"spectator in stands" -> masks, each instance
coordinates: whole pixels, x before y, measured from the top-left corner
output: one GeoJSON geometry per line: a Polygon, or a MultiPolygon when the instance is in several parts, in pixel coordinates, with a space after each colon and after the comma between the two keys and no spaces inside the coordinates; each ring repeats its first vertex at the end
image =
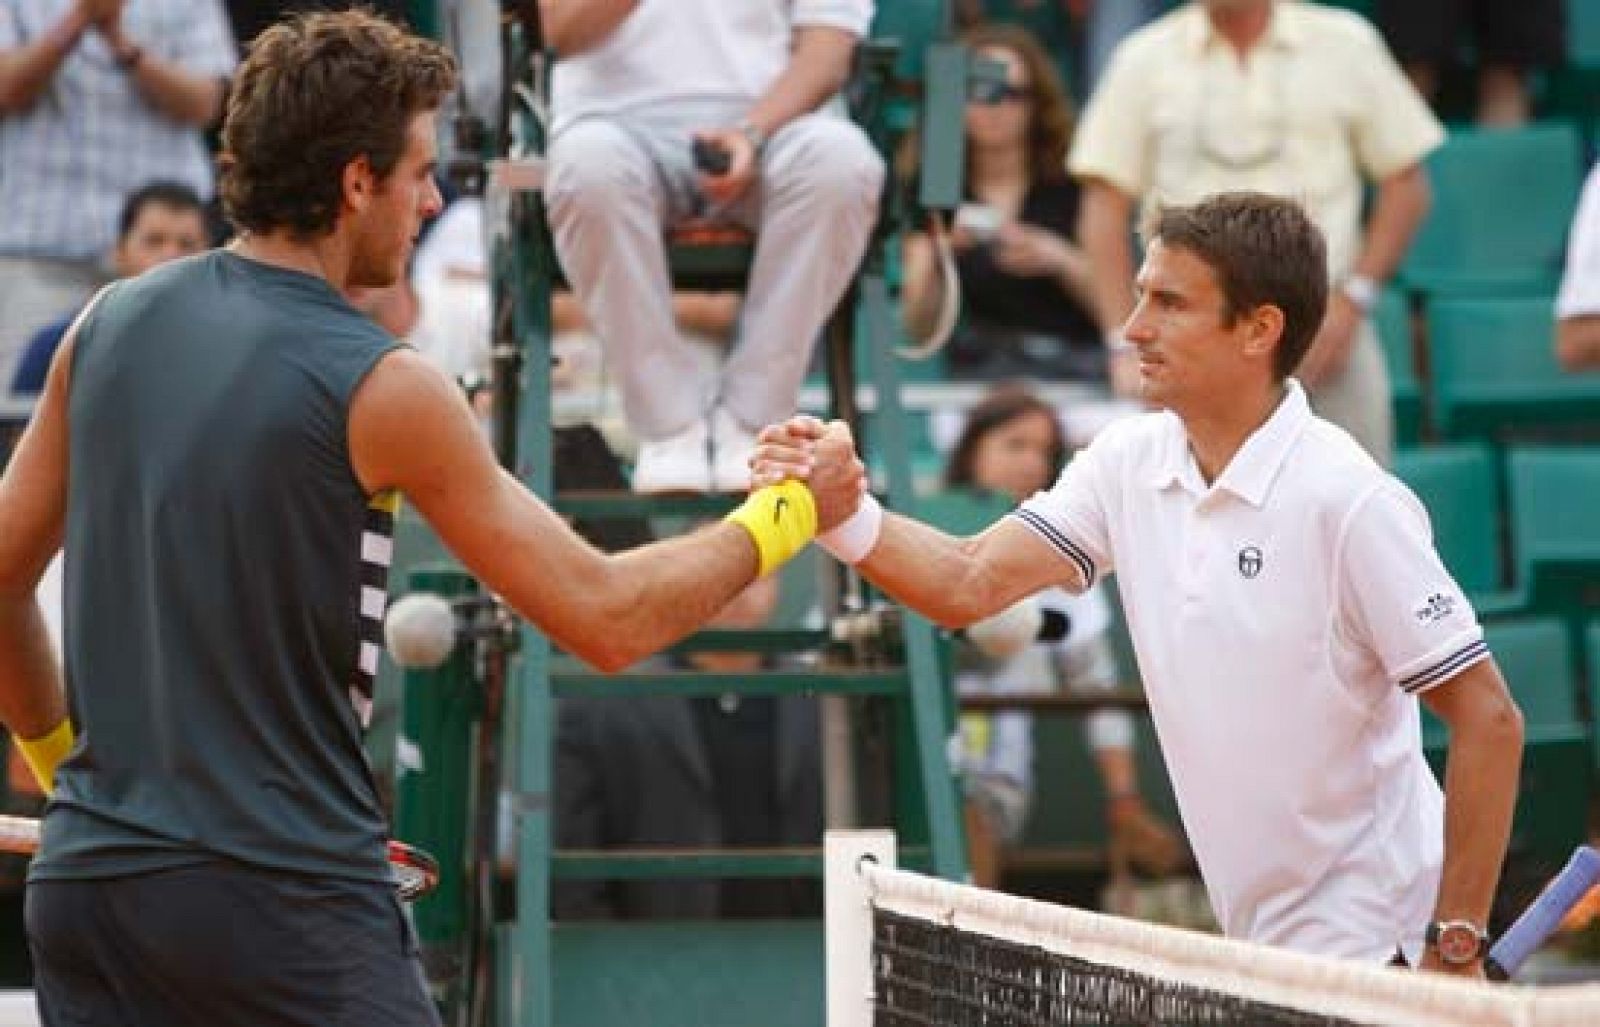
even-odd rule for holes
{"type": "MultiPolygon", "coordinates": [[[[1004,84],[975,81],[966,111],[968,202],[959,210],[951,240],[965,311],[964,323],[946,351],[956,375],[992,379],[1020,377],[1105,381],[1105,354],[1092,312],[1092,280],[1085,255],[1074,241],[1080,189],[1064,171],[1073,111],[1044,48],[1022,27],[996,25],[972,29],[964,38],[978,55],[1005,66],[1004,84]]],[[[943,287],[934,243],[920,233],[906,240],[904,296],[908,322],[916,333],[927,334],[938,319],[943,287]]]]}
{"type": "MultiPolygon", "coordinates": [[[[817,844],[822,832],[819,720],[815,698],[804,696],[752,696],[731,694],[715,696],[574,697],[560,700],[556,744],[554,829],[559,849],[643,848],[746,848],[817,844]]],[[[556,916],[572,918],[687,918],[815,915],[821,908],[816,882],[776,879],[560,882],[551,896],[556,916]]],[[[754,628],[769,622],[778,599],[779,577],[758,578],[710,623],[715,628],[754,628]]],[[[758,653],[698,653],[677,659],[679,667],[718,672],[754,672],[763,665],[758,653]]]]}
{"type": "MultiPolygon", "coordinates": [[[[1018,504],[1050,486],[1066,462],[1066,441],[1054,408],[1023,386],[1000,386],[973,408],[946,470],[946,486],[995,492],[1018,504]]],[[[1118,667],[1111,636],[1113,626],[1110,605],[1098,585],[1077,597],[1054,587],[1035,597],[1042,608],[1065,616],[1068,632],[1060,641],[1034,643],[1004,661],[985,657],[972,645],[962,647],[956,685],[962,694],[1007,694],[1063,690],[1083,693],[1112,690],[1118,686],[1118,667]]],[[[1026,711],[962,715],[960,736],[965,788],[970,864],[976,885],[993,888],[999,886],[1002,850],[1020,838],[1034,794],[1032,717],[1026,711]]],[[[1091,713],[1084,722],[1103,786],[1108,837],[1136,867],[1155,873],[1171,872],[1181,857],[1181,845],[1171,830],[1150,813],[1141,796],[1134,751],[1134,724],[1127,710],[1106,708],[1091,713]]],[[[1067,782],[1059,801],[1082,801],[1067,782]]]]}
{"type": "Polygon", "coordinates": [[[1508,127],[1524,124],[1530,117],[1529,71],[1556,67],[1566,60],[1564,0],[1413,0],[1377,0],[1375,16],[1391,48],[1422,95],[1432,103],[1439,102],[1442,71],[1456,65],[1468,54],[1477,66],[1477,121],[1483,126],[1508,127]]]}
{"type": "Polygon", "coordinates": [[[1081,118],[1069,164],[1085,186],[1079,236],[1095,278],[1100,320],[1112,358],[1112,380],[1124,394],[1138,391],[1136,359],[1120,331],[1134,304],[1130,224],[1136,204],[1153,201],[1184,205],[1216,192],[1245,189],[1302,199],[1327,238],[1331,279],[1336,283],[1321,331],[1297,372],[1319,413],[1349,431],[1381,464],[1391,457],[1393,429],[1388,378],[1370,312],[1425,215],[1431,198],[1422,159],[1444,140],[1443,129],[1399,69],[1370,25],[1354,13],[1295,0],[1193,0],[1126,39],[1081,118]],[[1365,233],[1361,223],[1365,180],[1376,186],[1365,233]]]}
{"type": "Polygon", "coordinates": [[[154,180],[174,180],[208,197],[214,180],[202,133],[219,115],[225,81],[237,59],[221,0],[0,0],[0,178],[6,193],[6,216],[0,219],[0,381],[11,382],[23,344],[43,323],[84,302],[103,279],[102,261],[115,240],[118,210],[131,192],[154,180]]]}
{"type": "Polygon", "coordinates": [[[555,239],[568,279],[602,342],[640,448],[633,485],[641,491],[737,490],[746,487],[754,429],[793,410],[818,331],[853,277],[874,223],[884,165],[863,133],[829,104],[848,77],[856,41],[869,30],[871,0],[675,0],[671,3],[562,4],[545,2],[546,36],[558,54],[553,81],[554,130],[546,195],[555,239]],[[675,329],[662,229],[706,218],[755,230],[757,243],[735,347],[717,377],[707,380],[696,356],[675,329]],[[727,154],[726,171],[697,170],[691,152],[695,141],[727,154]]]}
{"type": "Polygon", "coordinates": [[[1600,162],[1588,174],[1569,236],[1567,263],[1556,305],[1556,353],[1563,367],[1569,370],[1600,370],[1600,162]]]}
{"type": "MultiPolygon", "coordinates": [[[[140,188],[127,198],[118,221],[118,236],[112,255],[112,270],[116,278],[132,278],[170,260],[200,252],[207,247],[208,236],[203,203],[193,189],[181,183],[161,181],[140,188]]],[[[77,314],[76,310],[38,331],[27,344],[10,387],[15,394],[33,395],[42,390],[53,354],[77,314]]]]}
{"type": "MultiPolygon", "coordinates": [[[[418,244],[409,276],[392,287],[359,298],[356,304],[397,337],[406,340],[439,369],[474,391],[478,409],[487,414],[491,376],[490,321],[491,294],[487,273],[482,200],[460,196],[433,221],[418,244]]],[[[614,448],[625,452],[633,444],[625,428],[607,414],[612,405],[604,395],[599,346],[583,310],[569,292],[559,291],[552,296],[553,387],[569,399],[556,413],[557,423],[591,422],[599,425],[614,448]]],[[[673,310],[679,330],[698,355],[710,376],[732,339],[741,301],[737,293],[673,293],[673,310]]]]}
{"type": "Polygon", "coordinates": [[[1166,6],[1164,0],[957,0],[958,24],[971,28],[985,21],[1021,24],[1029,28],[1047,49],[1055,54],[1064,80],[1076,89],[1079,96],[1091,95],[1112,52],[1125,36],[1160,15],[1166,6]],[[1080,54],[1075,63],[1066,56],[1069,49],[1080,54]],[[1076,36],[1082,48],[1072,45],[1076,36]],[[1067,70],[1076,70],[1077,75],[1069,75],[1067,70]]]}

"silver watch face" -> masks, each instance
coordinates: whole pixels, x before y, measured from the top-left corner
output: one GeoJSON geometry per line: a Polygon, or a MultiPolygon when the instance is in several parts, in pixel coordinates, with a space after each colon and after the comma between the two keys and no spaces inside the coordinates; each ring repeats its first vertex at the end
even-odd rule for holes
{"type": "Polygon", "coordinates": [[[1439,925],[1436,946],[1442,960],[1448,964],[1458,965],[1471,963],[1479,957],[1482,943],[1481,935],[1473,925],[1463,922],[1448,922],[1439,925]]]}

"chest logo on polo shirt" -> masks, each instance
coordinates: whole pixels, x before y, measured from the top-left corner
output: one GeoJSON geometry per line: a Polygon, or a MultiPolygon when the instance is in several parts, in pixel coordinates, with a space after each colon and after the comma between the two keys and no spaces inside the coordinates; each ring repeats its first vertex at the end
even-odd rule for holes
{"type": "Polygon", "coordinates": [[[1247,546],[1239,551],[1237,561],[1240,574],[1247,579],[1253,579],[1258,576],[1263,568],[1264,561],[1262,551],[1256,546],[1247,546]]]}

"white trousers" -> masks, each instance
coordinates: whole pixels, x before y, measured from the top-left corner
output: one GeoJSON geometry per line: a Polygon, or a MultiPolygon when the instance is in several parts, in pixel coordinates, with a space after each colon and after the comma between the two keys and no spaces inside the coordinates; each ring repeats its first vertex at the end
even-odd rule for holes
{"type": "Polygon", "coordinates": [[[785,418],[794,411],[818,333],[856,272],[876,217],[884,164],[860,128],[827,112],[804,116],[784,126],[767,144],[757,179],[748,194],[725,210],[708,209],[696,187],[691,155],[692,131],[737,123],[746,104],[700,102],[576,120],[552,140],[546,194],[555,241],[565,273],[602,344],[630,426],[643,440],[658,439],[682,431],[719,403],[749,430],[785,418]],[[719,373],[711,372],[675,326],[663,229],[699,218],[750,228],[758,239],[735,346],[719,373]]]}
{"type": "Polygon", "coordinates": [[[1381,466],[1388,468],[1393,463],[1394,429],[1389,377],[1373,322],[1369,318],[1359,325],[1346,368],[1338,378],[1320,384],[1309,391],[1310,403],[1318,415],[1344,428],[1381,466]]]}
{"type": "Polygon", "coordinates": [[[0,256],[0,393],[8,393],[21,355],[36,331],[65,316],[74,315],[104,281],[103,273],[97,263],[0,256]]]}

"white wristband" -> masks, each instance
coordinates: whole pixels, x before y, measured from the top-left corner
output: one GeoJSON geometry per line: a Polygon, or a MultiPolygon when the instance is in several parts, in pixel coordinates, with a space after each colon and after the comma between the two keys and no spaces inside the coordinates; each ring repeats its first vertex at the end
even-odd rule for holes
{"type": "Polygon", "coordinates": [[[865,558],[876,545],[881,531],[883,516],[883,509],[874,496],[869,493],[864,495],[855,513],[835,527],[818,535],[816,542],[842,562],[853,565],[865,558]]]}

